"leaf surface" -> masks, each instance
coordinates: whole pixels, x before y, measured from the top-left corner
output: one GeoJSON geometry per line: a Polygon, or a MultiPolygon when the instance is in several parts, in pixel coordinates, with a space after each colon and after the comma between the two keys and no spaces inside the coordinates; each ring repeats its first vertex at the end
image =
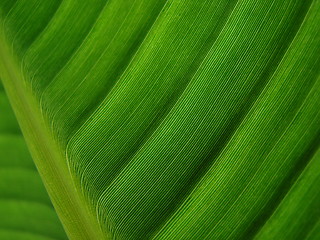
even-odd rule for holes
{"type": "Polygon", "coordinates": [[[310,210],[319,207],[319,192],[317,188],[319,172],[317,166],[320,126],[319,107],[320,97],[320,28],[320,4],[319,0],[295,1],[232,0],[186,1],[144,0],[41,1],[33,0],[27,3],[19,0],[14,3],[7,1],[1,3],[0,69],[2,78],[35,161],[57,211],[70,239],[246,239],[250,238],[265,239],[294,237],[311,238],[319,233],[319,213],[309,214],[310,210]],[[295,223],[298,227],[310,222],[307,228],[286,227],[294,217],[299,215],[300,219],[295,223]],[[313,201],[302,197],[306,193],[313,201]]]}

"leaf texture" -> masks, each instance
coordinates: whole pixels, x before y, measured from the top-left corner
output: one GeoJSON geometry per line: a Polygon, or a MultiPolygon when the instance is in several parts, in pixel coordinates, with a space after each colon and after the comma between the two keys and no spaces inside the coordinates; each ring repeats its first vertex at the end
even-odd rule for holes
{"type": "Polygon", "coordinates": [[[38,168],[69,237],[75,239],[290,239],[316,238],[319,233],[319,211],[311,212],[319,207],[319,170],[317,166],[320,126],[319,107],[320,97],[320,28],[320,0],[269,0],[232,0],[184,1],[146,0],[36,1],[5,1],[0,4],[1,13],[0,66],[3,82],[12,102],[38,168]]]}

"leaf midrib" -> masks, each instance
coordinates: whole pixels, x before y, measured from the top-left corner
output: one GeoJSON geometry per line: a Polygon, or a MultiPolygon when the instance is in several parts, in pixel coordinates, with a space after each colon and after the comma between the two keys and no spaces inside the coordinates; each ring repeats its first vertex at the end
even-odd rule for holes
{"type": "Polygon", "coordinates": [[[54,139],[50,129],[47,123],[43,117],[34,96],[24,80],[24,76],[19,67],[18,60],[11,54],[12,50],[7,43],[4,34],[4,30],[0,29],[0,72],[4,87],[8,95],[11,105],[12,105],[27,143],[50,197],[70,239],[109,239],[111,238],[109,233],[102,232],[97,219],[89,209],[82,195],[76,190],[66,162],[64,153],[54,139]]]}

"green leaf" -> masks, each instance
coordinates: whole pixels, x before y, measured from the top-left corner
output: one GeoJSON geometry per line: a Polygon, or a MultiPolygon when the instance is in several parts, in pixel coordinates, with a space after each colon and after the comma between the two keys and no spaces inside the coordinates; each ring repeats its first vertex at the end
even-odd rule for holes
{"type": "Polygon", "coordinates": [[[1,112],[0,131],[0,224],[0,239],[12,240],[25,239],[44,239],[66,239],[66,236],[42,183],[39,175],[36,170],[20,131],[8,101],[1,85],[0,86],[0,108],[1,112]]]}
{"type": "Polygon", "coordinates": [[[35,162],[53,203],[70,239],[292,239],[317,238],[319,231],[320,207],[319,179],[320,93],[320,1],[272,0],[236,0],[186,1],[144,0],[38,1],[6,0],[1,2],[0,74],[35,162]]]}

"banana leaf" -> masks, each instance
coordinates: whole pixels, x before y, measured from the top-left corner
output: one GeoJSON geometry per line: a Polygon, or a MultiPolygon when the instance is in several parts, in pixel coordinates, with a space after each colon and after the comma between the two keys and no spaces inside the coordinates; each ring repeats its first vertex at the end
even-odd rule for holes
{"type": "Polygon", "coordinates": [[[91,0],[87,1],[59,0],[42,1],[2,0],[0,4],[0,76],[18,120],[29,149],[58,215],[70,239],[318,239],[320,232],[320,29],[320,0],[314,0],[132,0],[91,0]]]}

